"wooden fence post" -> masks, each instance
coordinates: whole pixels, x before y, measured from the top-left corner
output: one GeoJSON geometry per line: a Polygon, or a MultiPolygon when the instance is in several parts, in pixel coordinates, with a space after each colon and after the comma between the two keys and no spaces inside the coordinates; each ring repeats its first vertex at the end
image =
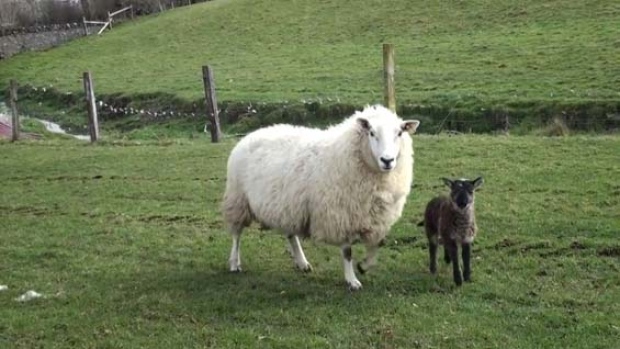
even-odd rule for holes
{"type": "Polygon", "coordinates": [[[83,73],[83,77],[84,89],[86,96],[86,100],[88,115],[89,126],[89,130],[91,142],[96,142],[99,138],[98,120],[97,113],[95,96],[94,91],[94,87],[92,81],[92,77],[90,71],[88,71],[83,73]]]}
{"type": "Polygon", "coordinates": [[[206,106],[207,112],[207,116],[210,123],[210,130],[212,142],[215,143],[219,142],[221,138],[221,134],[217,103],[215,92],[215,87],[212,67],[208,65],[202,67],[203,75],[203,81],[204,85],[206,106]]]}
{"type": "Polygon", "coordinates": [[[20,124],[19,117],[17,109],[17,102],[18,96],[17,94],[18,90],[18,86],[16,81],[13,78],[10,82],[10,106],[12,113],[12,142],[19,140],[20,134],[20,124]]]}
{"type": "Polygon", "coordinates": [[[85,17],[83,17],[82,20],[83,20],[83,24],[85,36],[88,36],[89,34],[88,28],[85,17]]]}
{"type": "Polygon", "coordinates": [[[110,31],[112,29],[112,25],[113,17],[112,17],[110,12],[108,11],[107,15],[108,14],[109,27],[110,31]]]}
{"type": "Polygon", "coordinates": [[[383,45],[383,54],[384,76],[384,102],[385,106],[394,112],[396,111],[395,92],[395,87],[394,74],[395,70],[394,59],[394,45],[385,43],[383,45]]]}

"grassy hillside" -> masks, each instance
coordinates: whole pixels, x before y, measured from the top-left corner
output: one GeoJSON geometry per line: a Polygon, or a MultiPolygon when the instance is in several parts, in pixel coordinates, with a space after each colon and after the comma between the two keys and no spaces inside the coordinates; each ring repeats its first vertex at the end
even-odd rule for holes
{"type": "MultiPolygon", "coordinates": [[[[253,227],[243,237],[244,274],[232,275],[226,271],[230,242],[218,210],[225,181],[225,161],[232,142],[214,145],[198,141],[188,142],[103,144],[95,147],[72,142],[0,143],[1,172],[0,229],[0,283],[10,289],[0,293],[0,348],[139,348],[499,348],[616,348],[620,325],[620,245],[617,234],[619,230],[620,190],[617,179],[620,137],[574,137],[559,139],[531,137],[416,136],[415,186],[404,213],[379,254],[379,266],[360,278],[365,288],[355,295],[346,291],[338,249],[304,240],[305,253],[315,270],[308,274],[297,272],[285,250],[285,239],[253,227]],[[441,263],[437,279],[428,275],[426,242],[417,223],[427,199],[444,191],[439,176],[471,176],[482,174],[487,180],[475,200],[480,234],[473,248],[473,283],[454,289],[450,269],[441,263]],[[22,304],[13,299],[32,288],[47,297],[22,304]]],[[[360,258],[361,249],[355,248],[354,258],[360,258]]]]}
{"type": "Polygon", "coordinates": [[[219,99],[224,100],[243,100],[276,101],[325,98],[361,103],[382,101],[381,43],[391,42],[396,45],[397,102],[435,102],[445,105],[468,103],[476,106],[510,102],[619,100],[620,70],[620,4],[606,0],[521,1],[497,0],[438,1],[424,0],[344,0],[340,1],[270,0],[216,0],[208,3],[185,7],[116,27],[100,37],[92,36],[46,52],[23,54],[0,63],[0,88],[11,78],[41,86],[52,84],[64,91],[81,89],[81,73],[89,68],[94,74],[97,93],[102,94],[121,93],[131,95],[142,93],[164,92],[190,100],[202,97],[201,66],[207,63],[214,65],[219,99]]]}

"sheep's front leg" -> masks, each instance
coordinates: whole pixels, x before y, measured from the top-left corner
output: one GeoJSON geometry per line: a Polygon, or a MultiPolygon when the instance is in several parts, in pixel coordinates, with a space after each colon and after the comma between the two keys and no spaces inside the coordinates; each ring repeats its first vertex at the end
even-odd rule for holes
{"type": "Polygon", "coordinates": [[[308,272],[312,271],[312,266],[307,260],[304,253],[300,243],[299,238],[295,235],[291,235],[287,237],[291,248],[291,252],[295,262],[298,268],[304,272],[308,272]]]}
{"type": "Polygon", "coordinates": [[[462,244],[461,248],[462,248],[463,270],[463,275],[464,281],[468,282],[471,281],[471,268],[470,264],[471,254],[471,244],[467,243],[468,244],[462,244]]]}
{"type": "Polygon", "coordinates": [[[461,286],[463,281],[458,257],[458,247],[456,241],[445,241],[445,248],[447,249],[452,262],[453,270],[453,277],[454,281],[457,286],[461,286]]]}
{"type": "Polygon", "coordinates": [[[364,247],[366,247],[366,255],[363,261],[357,263],[357,267],[358,271],[362,274],[366,273],[367,271],[377,263],[377,256],[379,248],[384,244],[382,240],[378,245],[372,245],[368,244],[364,247]]]}
{"type": "Polygon", "coordinates": [[[361,282],[357,279],[353,265],[352,258],[352,250],[350,245],[343,245],[341,249],[343,260],[345,280],[346,280],[351,290],[359,290],[362,286],[361,282]]]}

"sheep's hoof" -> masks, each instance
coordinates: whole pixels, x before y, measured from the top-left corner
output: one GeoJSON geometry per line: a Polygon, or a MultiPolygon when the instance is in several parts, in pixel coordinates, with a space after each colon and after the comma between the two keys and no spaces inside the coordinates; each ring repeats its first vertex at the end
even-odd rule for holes
{"type": "Polygon", "coordinates": [[[305,273],[308,273],[313,271],[313,268],[311,264],[309,263],[308,263],[304,265],[297,265],[298,269],[305,273]]]}
{"type": "Polygon", "coordinates": [[[242,269],[240,265],[231,265],[230,268],[230,272],[233,273],[241,273],[242,271],[242,269]]]}
{"type": "Polygon", "coordinates": [[[362,287],[362,285],[360,281],[358,280],[354,280],[352,281],[347,281],[349,291],[357,291],[361,289],[362,287]]]}

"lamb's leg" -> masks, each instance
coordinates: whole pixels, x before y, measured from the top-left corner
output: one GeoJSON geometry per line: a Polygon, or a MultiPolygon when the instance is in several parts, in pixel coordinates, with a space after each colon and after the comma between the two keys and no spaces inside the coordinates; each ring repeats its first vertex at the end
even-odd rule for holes
{"type": "Polygon", "coordinates": [[[362,286],[361,282],[357,279],[353,265],[352,258],[352,250],[350,245],[343,245],[341,249],[343,260],[345,278],[351,290],[359,290],[362,286]]]}
{"type": "Polygon", "coordinates": [[[429,269],[431,274],[436,274],[437,270],[437,252],[439,243],[437,235],[431,231],[427,229],[427,235],[429,250],[429,269]]]}
{"type": "Polygon", "coordinates": [[[295,235],[291,235],[287,237],[291,248],[291,252],[295,262],[298,268],[304,272],[308,272],[312,270],[312,266],[307,260],[304,253],[298,237],[295,235]]]}
{"type": "Polygon", "coordinates": [[[430,273],[434,275],[437,271],[437,256],[438,244],[430,239],[429,240],[429,261],[430,259],[429,267],[430,273]]]}
{"type": "Polygon", "coordinates": [[[366,273],[372,266],[376,265],[377,261],[377,256],[380,246],[385,243],[381,241],[378,245],[374,245],[368,244],[365,246],[366,250],[366,255],[363,261],[357,263],[357,267],[358,271],[362,274],[366,273]]]}
{"type": "Polygon", "coordinates": [[[461,248],[462,248],[463,270],[463,275],[464,281],[468,282],[471,281],[471,268],[470,264],[471,254],[471,244],[462,244],[461,248]]]}
{"type": "Polygon", "coordinates": [[[236,227],[231,227],[230,232],[232,239],[232,246],[229,259],[230,272],[242,272],[241,266],[240,253],[240,238],[243,228],[244,227],[238,226],[236,227]]]}
{"type": "Polygon", "coordinates": [[[444,248],[444,260],[446,264],[449,264],[451,261],[450,255],[447,248],[444,248]]]}
{"type": "Polygon", "coordinates": [[[445,247],[448,251],[450,257],[452,261],[453,269],[453,278],[456,285],[458,286],[462,285],[462,278],[458,256],[458,247],[455,241],[445,241],[445,247]]]}

